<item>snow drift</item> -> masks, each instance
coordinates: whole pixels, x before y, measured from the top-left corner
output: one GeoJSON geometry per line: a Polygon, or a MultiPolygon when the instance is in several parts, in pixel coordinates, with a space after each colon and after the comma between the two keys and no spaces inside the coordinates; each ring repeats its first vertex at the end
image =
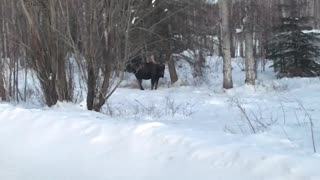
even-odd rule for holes
{"type": "Polygon", "coordinates": [[[26,109],[13,107],[9,105],[1,104],[0,109],[0,179],[13,180],[68,180],[72,179],[83,180],[93,179],[97,180],[104,179],[130,180],[157,179],[190,180],[199,179],[203,180],[216,179],[230,180],[235,178],[239,180],[257,179],[288,180],[315,180],[320,178],[318,167],[320,163],[320,156],[301,153],[297,153],[289,142],[262,134],[258,135],[241,136],[220,132],[205,132],[179,127],[173,127],[162,122],[119,122],[100,114],[84,111],[80,108],[63,104],[53,109],[26,109]]]}

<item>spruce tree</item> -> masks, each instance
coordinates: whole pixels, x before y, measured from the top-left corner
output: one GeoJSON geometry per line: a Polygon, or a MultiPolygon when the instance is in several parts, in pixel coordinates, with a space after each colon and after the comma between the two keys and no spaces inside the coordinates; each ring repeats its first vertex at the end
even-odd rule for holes
{"type": "Polygon", "coordinates": [[[277,73],[277,77],[293,77],[298,76],[305,77],[320,76],[320,64],[316,63],[316,58],[320,56],[320,46],[319,48],[320,40],[320,34],[309,30],[312,30],[312,27],[305,25],[312,19],[309,17],[303,17],[298,11],[299,5],[293,0],[291,4],[287,6],[281,5],[281,8],[288,8],[290,13],[287,17],[281,17],[281,21],[280,25],[274,28],[275,32],[270,43],[268,51],[268,58],[273,60],[274,64],[272,65],[277,73]]]}

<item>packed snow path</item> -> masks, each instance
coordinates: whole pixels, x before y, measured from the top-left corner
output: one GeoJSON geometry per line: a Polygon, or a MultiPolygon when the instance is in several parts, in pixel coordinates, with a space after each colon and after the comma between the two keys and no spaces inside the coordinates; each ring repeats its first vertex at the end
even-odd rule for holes
{"type": "MultiPolygon", "coordinates": [[[[320,97],[319,86],[319,79],[298,79],[296,80],[279,80],[259,86],[255,89],[245,86],[236,88],[227,92],[217,92],[213,89],[185,87],[169,88],[162,88],[158,91],[127,89],[118,89],[110,101],[110,106],[104,110],[109,112],[109,116],[86,111],[80,105],[60,104],[53,108],[34,109],[13,106],[6,104],[0,104],[0,179],[7,180],[162,180],[214,180],[320,180],[320,155],[312,153],[312,145],[305,113],[310,113],[315,121],[319,119],[320,109],[317,97],[320,97]],[[254,124],[258,133],[253,134],[238,106],[244,107],[250,119],[254,117],[250,112],[257,112],[256,116],[260,114],[259,119],[266,127],[261,127],[258,123],[254,124]],[[301,110],[299,103],[295,102],[296,97],[300,100],[306,111],[301,110]]],[[[316,121],[316,142],[319,142],[320,132],[316,121]]]]}

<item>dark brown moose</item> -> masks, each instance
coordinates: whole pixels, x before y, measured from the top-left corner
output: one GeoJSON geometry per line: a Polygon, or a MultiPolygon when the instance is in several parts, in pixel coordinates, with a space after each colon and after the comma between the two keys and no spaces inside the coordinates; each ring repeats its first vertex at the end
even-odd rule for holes
{"type": "Polygon", "coordinates": [[[134,73],[139,83],[140,89],[143,90],[145,89],[142,86],[142,80],[147,80],[151,79],[151,90],[155,89],[156,90],[157,88],[159,79],[164,77],[164,75],[165,65],[153,62],[142,62],[142,58],[141,60],[139,57],[134,59],[129,63],[127,64],[126,69],[127,72],[131,72],[134,73]]]}

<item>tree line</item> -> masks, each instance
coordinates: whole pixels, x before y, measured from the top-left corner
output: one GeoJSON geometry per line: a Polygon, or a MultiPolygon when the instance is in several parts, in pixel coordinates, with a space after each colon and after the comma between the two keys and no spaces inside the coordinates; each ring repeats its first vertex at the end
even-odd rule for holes
{"type": "MultiPolygon", "coordinates": [[[[172,84],[178,79],[175,67],[175,55],[187,50],[199,53],[196,59],[185,59],[200,73],[204,63],[204,57],[209,53],[223,56],[225,61],[224,67],[225,79],[223,88],[232,88],[231,65],[231,58],[237,56],[246,57],[246,82],[254,85],[258,60],[264,65],[268,52],[268,48],[271,37],[274,33],[273,28],[281,23],[281,18],[285,12],[278,6],[291,0],[221,0],[218,4],[210,3],[206,0],[63,0],[1,0],[0,8],[0,96],[3,101],[27,101],[27,86],[30,74],[34,75],[38,83],[43,102],[49,106],[55,105],[59,101],[75,101],[75,90],[78,86],[76,79],[81,78],[80,88],[85,89],[88,109],[98,111],[119,85],[123,76],[126,62],[139,54],[168,64],[172,84]],[[22,88],[20,84],[25,84],[22,88]]],[[[306,4],[300,13],[316,18],[308,24],[318,29],[320,25],[318,20],[320,16],[318,10],[320,6],[319,0],[302,0],[306,4]]]]}

